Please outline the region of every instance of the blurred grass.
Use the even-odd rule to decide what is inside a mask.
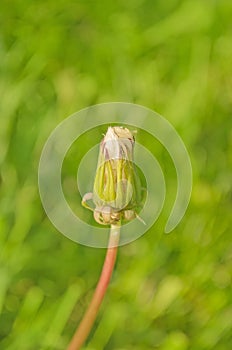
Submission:
[[[231,234],[232,174],[232,133],[231,129],[232,85],[231,64],[232,60],[231,25],[232,3],[226,0],[169,1],[131,0],[126,2],[58,1],[2,0],[0,6],[0,90],[1,98],[0,109],[0,243],[1,247],[0,262],[0,348],[9,350],[64,349],[83,313],[90,298],[104,258],[104,251],[80,246],[70,241],[58,233],[46,217],[40,202],[37,185],[37,167],[43,144],[54,127],[71,113],[95,103],[114,101],[126,101],[145,105],[165,116],[177,129],[187,146],[193,164],[194,182],[190,206],[182,222],[170,236],[162,235],[168,212],[168,205],[156,224],[145,236],[120,250],[115,273],[103,306],[86,349],[116,349],[120,350],[141,349],[180,350],[229,349],[232,342],[231,266],[232,250]],[[168,183],[168,195],[173,196],[174,172],[166,154],[155,141],[147,138],[143,142],[155,152],[165,170]],[[73,171],[72,166],[67,162],[66,174]],[[84,142],[82,151],[87,147]]]

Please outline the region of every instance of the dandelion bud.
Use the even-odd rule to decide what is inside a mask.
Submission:
[[[134,138],[131,132],[126,128],[117,126],[113,127],[109,127],[100,145],[99,155],[97,169],[94,183],[93,196],[93,201],[96,207],[94,213],[94,217],[97,222],[103,224],[114,224],[122,219],[127,220],[132,220],[135,216],[135,209],[139,206],[141,199],[141,188],[139,179],[133,162],[134,142]]]

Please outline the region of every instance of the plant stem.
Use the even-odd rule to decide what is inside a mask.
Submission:
[[[87,338],[89,334],[97,315],[99,309],[107,289],[108,284],[109,284],[116,260],[117,250],[119,240],[120,232],[120,224],[116,225],[111,225],[109,242],[105,259],[101,274],[98,283],[91,301],[87,310],[68,347],[67,350],[79,350]]]

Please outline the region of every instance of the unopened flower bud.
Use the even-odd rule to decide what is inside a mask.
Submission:
[[[100,145],[98,164],[94,183],[93,196],[93,201],[96,207],[94,216],[96,221],[103,224],[113,224],[121,219],[130,220],[136,216],[131,214],[141,202],[141,195],[140,182],[133,162],[134,142],[134,137],[130,131],[126,128],[116,126],[114,127],[109,127]]]

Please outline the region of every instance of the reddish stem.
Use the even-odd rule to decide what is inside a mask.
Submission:
[[[112,225],[111,228],[109,242],[105,259],[101,274],[98,283],[91,301],[88,308],[85,313],[83,318],[72,339],[67,349],[68,350],[79,350],[87,338],[89,334],[97,315],[99,309],[107,289],[108,284],[109,284],[114,267],[116,259],[117,253],[117,248],[119,239],[120,231],[120,225]]]

